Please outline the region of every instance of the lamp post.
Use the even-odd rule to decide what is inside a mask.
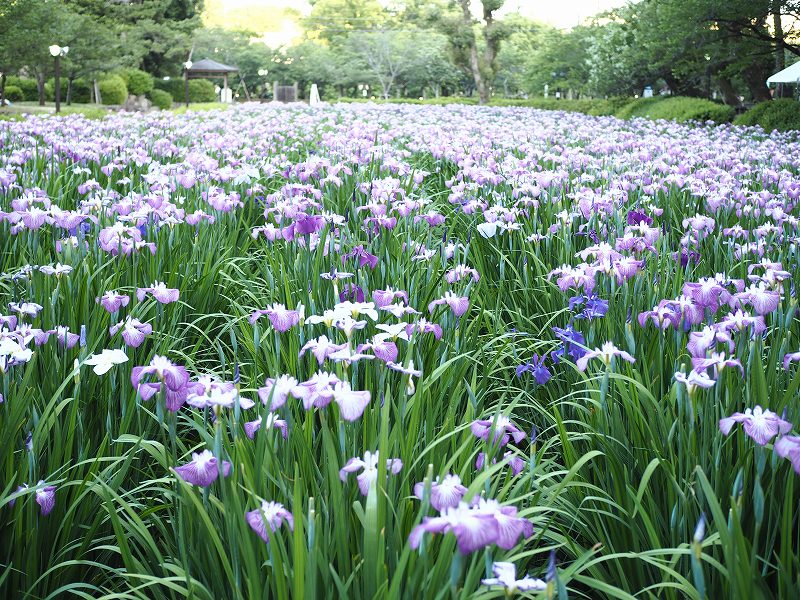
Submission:
[[[61,47],[55,44],[50,46],[49,47],[49,52],[54,57],[55,63],[55,72],[54,76],[55,92],[55,112],[60,113],[60,97],[61,93],[60,84],[60,61],[61,57],[66,56],[69,50],[68,46]]]
[[[188,109],[189,103],[189,68],[190,70],[193,64],[191,60],[187,60],[184,64],[184,73],[185,101],[185,105]]]

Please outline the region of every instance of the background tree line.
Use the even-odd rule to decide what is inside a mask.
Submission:
[[[504,0],[398,0],[388,3],[371,0],[314,0],[309,16],[297,16],[304,31],[301,42],[273,50],[260,41],[258,32],[202,27],[202,0],[0,0],[0,70],[5,76],[22,74],[36,80],[41,101],[53,63],[46,48],[52,43],[71,46],[64,63],[67,80],[90,79],[119,68],[139,68],[160,79],[178,76],[186,58],[210,58],[238,66],[250,94],[269,99],[272,81],[298,82],[304,92],[316,82],[324,98],[351,97],[433,97],[443,95],[477,96],[484,103],[492,96],[515,97],[542,96],[546,85],[550,93],[574,98],[636,95],[646,86],[680,95],[719,98],[730,104],[771,98],[765,82],[768,75],[800,57],[800,0],[640,0],[600,15],[571,30],[560,30],[503,10]]]

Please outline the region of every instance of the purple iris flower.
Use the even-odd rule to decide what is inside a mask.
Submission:
[[[40,507],[41,515],[46,516],[52,511],[55,505],[55,496],[56,486],[48,485],[39,488],[35,492],[35,501]],[[23,491],[29,487],[26,483],[17,488],[17,492]],[[13,500],[8,503],[12,508],[14,505],[16,500]],[[42,479],[36,484],[40,486],[45,483]]]
[[[589,321],[596,318],[601,318],[605,316],[609,307],[607,301],[593,294],[579,295],[570,298],[569,303],[570,310],[577,313],[576,318],[581,319],[585,319]],[[577,308],[582,308],[578,313]]]
[[[456,537],[459,549],[462,554],[467,554],[494,543],[502,549],[510,550],[516,545],[520,537],[527,538],[533,534],[533,525],[529,520],[517,516],[517,509],[512,506],[500,506],[497,501],[481,499],[471,506],[462,501],[455,507],[446,508],[439,517],[425,517],[422,523],[413,529],[409,537],[409,542],[412,549],[417,549],[424,533],[441,533],[452,532]]]
[[[763,409],[759,405],[752,409],[748,408],[744,413],[737,412],[719,421],[720,430],[724,435],[729,435],[735,423],[742,423],[745,433],[761,446],[765,445],[777,435],[788,433],[792,428],[792,424],[782,419],[772,411]]]
[[[775,442],[774,447],[775,451],[780,457],[787,458],[791,461],[793,467],[796,473],[800,474],[800,436],[783,436]]]
[[[437,477],[431,484],[430,489],[430,503],[433,508],[439,511],[449,508],[456,507],[468,490],[461,482],[460,476],[447,474],[441,480]],[[425,481],[414,484],[414,494],[418,499],[423,500],[425,489]]]
[[[647,215],[643,211],[631,210],[627,213],[626,221],[628,225],[639,225],[643,223],[649,226],[653,224],[653,219]]]
[[[381,308],[388,306],[393,303],[395,298],[400,298],[407,304],[409,301],[407,292],[400,290],[395,290],[390,287],[384,290],[373,290],[372,295],[373,300],[376,307]]]
[[[96,298],[96,302],[100,303],[106,311],[113,314],[119,311],[121,307],[126,307],[130,301],[130,297],[119,294],[115,291],[106,291],[102,297]]]
[[[493,439],[492,443],[496,444],[499,440],[499,446],[505,446],[509,441],[513,437],[515,443],[520,443],[526,436],[525,432],[516,427],[510,419],[503,415],[498,415],[495,419],[475,420],[471,425],[471,431],[475,436],[484,441],[488,441],[491,431],[494,431]]]
[[[265,423],[262,417],[258,417],[256,420],[244,423],[245,434],[251,439],[254,439],[256,433],[264,424],[267,429],[274,428],[279,430],[283,438],[287,440],[288,434],[288,425],[286,421],[278,418],[275,413],[270,412],[266,417],[266,421]]]
[[[257,310],[253,312],[249,318],[250,325],[254,324],[262,315],[267,315],[274,329],[279,332],[284,332],[294,326],[298,325],[301,319],[301,315],[300,310],[289,310],[283,304],[277,303],[269,306],[263,310]]]
[[[406,325],[406,335],[411,336],[414,332],[425,333],[432,333],[437,341],[441,339],[443,332],[442,327],[435,323],[430,322],[425,319],[420,319],[417,323]]]
[[[165,284],[162,282],[155,281],[152,286],[144,288],[137,288],[136,295],[138,300],[142,302],[148,294],[152,294],[157,301],[162,304],[168,304],[177,301],[179,298],[179,289],[167,288]]]
[[[291,532],[294,529],[293,516],[282,504],[275,502],[264,501],[258,509],[245,513],[245,517],[249,525],[265,542],[269,543],[269,536],[267,532],[267,526],[273,534],[285,522]]]
[[[189,379],[189,374],[183,366],[176,365],[164,357],[155,355],[150,364],[151,365],[134,367],[131,374],[131,383],[143,400],[148,400],[158,393],[162,384],[164,385],[166,406],[168,410],[175,412],[183,405],[190,390]],[[148,375],[158,380],[158,382],[148,382],[144,381]]]
[[[270,410],[274,410],[283,406],[286,402],[289,394],[299,397],[294,391],[298,384],[297,379],[288,375],[282,375],[276,379],[274,378],[267,378],[264,386],[257,389],[257,393],[263,404],[270,406]]]
[[[365,296],[362,288],[354,284],[345,284],[345,285],[339,295],[339,299],[342,303],[348,300],[360,303],[364,303]]]
[[[503,460],[508,460],[508,466],[511,468],[512,476],[518,475],[523,469],[525,465],[525,461],[512,451],[506,451],[503,456]],[[484,467],[486,460],[486,455],[484,452],[480,452],[476,458],[475,469],[480,470]],[[496,464],[498,459],[494,458],[491,464]]]
[[[696,264],[700,261],[701,256],[698,252],[693,250],[691,251],[685,249],[681,249],[680,253],[674,253],[673,258],[680,260],[681,267],[686,267],[690,261]]]
[[[202,487],[208,487],[219,477],[220,473],[217,460],[209,449],[201,452],[192,454],[192,460],[186,464],[173,468],[179,477],[190,484]],[[231,469],[231,463],[227,461],[222,461],[222,473],[223,477],[227,477]]]
[[[469,299],[465,296],[459,296],[448,290],[443,297],[433,301],[427,306],[430,313],[434,312],[436,306],[446,304],[449,306],[455,317],[459,317],[466,313],[469,308]]]
[[[378,261],[378,257],[366,251],[362,245],[357,245],[348,252],[341,256],[342,265],[350,258],[358,258],[358,266],[362,268],[367,265],[372,269],[376,268]]]
[[[329,356],[347,347],[347,343],[339,344],[334,344],[327,336],[323,335],[318,338],[310,340],[306,343],[300,351],[299,356],[302,357],[309,349],[315,357],[320,366]]]
[[[794,362],[800,362],[800,352],[795,352],[793,353],[788,353],[784,356],[783,361],[783,366],[784,370],[788,370],[791,363]]]
[[[54,329],[47,332],[47,333],[55,335],[60,346],[70,349],[77,345],[80,339],[80,335],[70,332],[68,327],[64,326],[59,326]]]
[[[516,367],[516,376],[520,377],[526,372],[531,372],[538,385],[544,385],[551,379],[552,375],[545,365],[546,354],[541,357],[535,353],[529,362],[520,365]]]
[[[112,337],[122,329],[122,337],[126,345],[137,348],[144,342],[146,337],[152,333],[152,326],[137,319],[133,318],[129,315],[124,322],[121,322],[109,328],[109,332]]]
[[[564,328],[552,327],[557,338],[563,342],[563,345],[552,353],[553,363],[558,364],[565,355],[575,362],[588,352],[585,348],[585,338],[580,332],[575,330],[572,325],[568,325]]]
[[[354,457],[348,460],[346,464],[339,471],[341,481],[347,481],[348,474],[363,470],[357,477],[358,485],[362,495],[367,496],[370,488],[377,479],[378,471],[379,452],[374,453],[367,451],[364,455],[363,459],[359,457]],[[391,474],[395,475],[401,471],[403,464],[401,459],[395,458],[386,459],[386,467],[387,475]]]

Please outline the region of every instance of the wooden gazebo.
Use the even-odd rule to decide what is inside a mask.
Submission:
[[[184,69],[184,75],[187,87],[187,104],[188,102],[188,80],[198,78],[223,78],[222,99],[225,102],[229,101],[228,96],[229,85],[228,84],[228,76],[233,73],[239,73],[239,68],[223,64],[207,58],[188,64],[192,65]]]

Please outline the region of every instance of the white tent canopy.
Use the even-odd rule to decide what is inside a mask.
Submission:
[[[800,82],[800,60],[792,65],[774,74],[767,79],[767,84],[794,83]]]

